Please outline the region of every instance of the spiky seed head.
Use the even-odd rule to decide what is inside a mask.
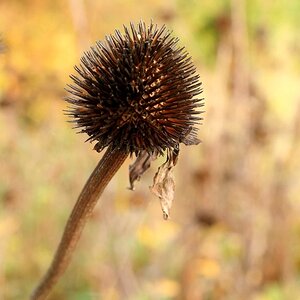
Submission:
[[[160,27],[151,23],[148,27],[141,21],[137,26],[130,24],[130,28],[124,27],[124,34],[117,30],[113,35],[106,36],[105,41],[99,42],[82,56],[80,67],[76,66],[77,75],[71,75],[74,84],[68,86],[69,95],[66,99],[70,106],[66,113],[72,116],[77,128],[89,136],[88,141],[96,141],[95,149],[99,152],[107,146],[112,146],[130,153],[139,154],[142,150],[151,153],[162,153],[167,149],[177,149],[180,142],[187,144],[197,144],[195,125],[202,119],[199,115],[198,107],[202,106],[202,99],[193,98],[201,93],[201,83],[189,56],[185,50],[177,45],[178,39],[171,36],[170,32],[164,26]]]

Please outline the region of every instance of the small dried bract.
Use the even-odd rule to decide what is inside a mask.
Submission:
[[[172,36],[165,26],[159,27],[152,23],[148,26],[141,21],[137,26],[130,24],[130,28],[124,27],[124,34],[117,30],[113,35],[107,36],[103,42],[99,42],[82,56],[80,66],[74,67],[78,74],[70,76],[75,84],[67,86],[70,96],[66,99],[70,106],[67,112],[72,117],[76,127],[89,136],[87,140],[95,143],[94,149],[99,152],[105,148],[111,146],[137,156],[137,160],[130,168],[130,188],[134,190],[134,184],[149,167],[152,160],[168,151],[168,158],[175,155],[171,152],[178,153],[180,142],[189,145],[198,144],[196,125],[202,120],[199,108],[203,106],[203,99],[193,98],[201,93],[201,83],[190,57],[183,47],[178,47],[178,39]],[[159,192],[161,198],[171,192]],[[166,172],[164,177],[171,178],[170,173]],[[158,172],[157,177],[163,176]]]

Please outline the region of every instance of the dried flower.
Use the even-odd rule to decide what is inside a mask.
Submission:
[[[177,46],[178,39],[171,37],[171,33],[164,26],[159,28],[151,23],[149,27],[141,22],[135,27],[132,23],[129,29],[124,26],[125,34],[116,31],[114,35],[107,36],[105,42],[99,42],[82,57],[80,67],[74,67],[80,76],[70,76],[75,83],[68,88],[70,95],[66,100],[70,105],[67,114],[73,117],[77,128],[89,136],[88,140],[96,143],[94,149],[99,152],[108,146],[106,151],[85,185],[68,220],[61,240],[49,269],[32,295],[31,300],[44,300],[65,270],[86,222],[104,189],[129,154],[136,154],[137,159],[130,167],[130,188],[134,190],[134,184],[149,167],[152,160],[166,152],[168,158],[155,175],[151,191],[160,198],[164,218],[168,219],[174,195],[175,181],[174,183],[173,168],[177,161],[180,142],[189,145],[198,143],[195,125],[201,120],[199,108],[203,105],[201,99],[192,99],[201,92],[201,83],[190,58],[183,48]]]
[[[67,113],[75,118],[76,127],[89,136],[88,141],[96,141],[95,150],[100,151],[109,146],[125,151],[130,154],[135,153],[137,157],[136,161],[130,168],[130,189],[134,189],[134,184],[149,167],[151,162],[158,154],[162,154],[168,149],[167,163],[162,165],[170,171],[159,170],[166,176],[156,176],[151,190],[160,198],[165,219],[170,213],[164,204],[167,197],[170,204],[174,194],[166,191],[175,186],[170,173],[175,164],[170,165],[169,161],[173,151],[179,152],[179,143],[190,145],[200,143],[197,138],[195,126],[202,118],[198,115],[202,112],[196,109],[203,106],[202,99],[192,98],[201,93],[201,83],[199,79],[199,75],[195,75],[195,68],[184,48],[177,47],[178,39],[171,36],[170,32],[164,26],[160,28],[151,23],[149,27],[141,22],[135,27],[131,22],[130,29],[124,27],[125,35],[116,30],[114,35],[107,36],[104,42],[99,42],[81,57],[81,66],[75,68],[80,77],[71,75],[75,85],[70,85],[68,90],[72,94],[66,99],[71,105]],[[161,192],[157,192],[159,184]]]
[[[147,28],[145,23],[140,22],[136,28],[132,23],[129,29],[124,26],[125,34],[123,35],[117,30],[114,35],[107,36],[104,42],[99,42],[81,57],[81,66],[75,68],[80,77],[71,75],[75,85],[70,85],[68,90],[72,95],[66,99],[72,105],[67,113],[75,118],[76,127],[81,128],[81,132],[88,133],[88,141],[96,141],[95,150],[100,151],[109,145],[139,155],[143,150],[150,154],[157,153],[162,154],[164,150],[178,148],[179,143],[192,144],[197,143],[195,124],[201,119],[198,115],[197,107],[202,106],[201,99],[193,99],[201,90],[199,79],[199,75],[195,75],[195,68],[184,49],[177,46],[178,39],[171,36],[164,26],[160,28],[152,24]]]

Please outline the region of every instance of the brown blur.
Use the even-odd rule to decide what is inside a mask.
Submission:
[[[140,20],[167,25],[191,54],[203,82],[205,105],[205,119],[199,130],[200,145],[191,147],[182,146],[176,171],[176,192],[170,221],[163,220],[159,202],[149,190],[154,175],[163,158],[153,164],[138,184],[134,192],[129,190],[128,167],[132,161],[128,160],[107,188],[82,236],[71,265],[49,299],[54,300],[174,300],[300,300],[300,158],[300,35],[300,0],[279,1],[263,0],[149,0],[145,1],[115,0],[106,1],[78,0],[5,0],[0,2],[0,89],[0,300],[26,299],[48,266],[61,236],[67,218],[83,185],[99,159],[91,144],[84,142],[86,136],[76,135],[63,112],[66,107],[64,89],[83,52],[97,41],[132,21],[136,23]]]

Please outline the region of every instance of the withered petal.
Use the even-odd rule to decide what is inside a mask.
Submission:
[[[141,176],[143,175],[145,171],[149,169],[152,161],[156,159],[157,155],[156,153],[150,154],[145,151],[141,151],[137,156],[137,157],[134,163],[129,166],[129,177],[130,185],[129,190],[134,190],[135,189],[134,185],[136,181],[139,181]]]
[[[153,184],[150,190],[158,197],[160,201],[163,214],[163,218],[166,220],[169,219],[170,214],[170,210],[173,202],[175,189],[175,181],[174,176],[173,169],[177,162],[179,151],[177,148],[176,151],[169,150],[167,153],[167,157],[166,162],[161,165],[158,170],[153,179]]]

